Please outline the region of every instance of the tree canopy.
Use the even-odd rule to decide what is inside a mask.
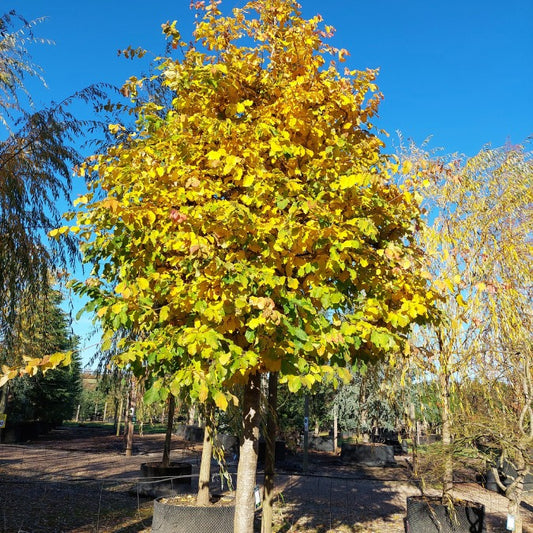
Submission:
[[[180,57],[159,60],[164,85],[175,94],[168,110],[150,102],[139,107],[137,131],[123,135],[120,124],[111,127],[118,137],[115,146],[83,167],[93,176],[92,187],[105,193],[80,197],[75,229],[81,237],[86,261],[95,263],[92,277],[75,288],[91,298],[109,336],[122,324],[137,332],[117,360],[141,371],[146,367],[171,373],[171,389],[186,386],[201,401],[212,395],[221,408],[227,403],[220,386],[245,381],[251,372],[280,371],[292,391],[312,383],[333,369],[401,346],[401,336],[413,320],[426,320],[432,296],[421,273],[420,251],[413,239],[422,214],[416,197],[393,183],[394,163],[381,152],[383,146],[371,123],[381,98],[375,87],[376,71],[338,71],[346,53],[323,43],[331,28],[322,29],[320,17],[304,21],[293,1],[252,2],[225,18],[213,2],[196,25],[195,44],[187,46],[172,22],[162,28]],[[124,90],[135,99],[136,88],[144,82],[131,78]]]

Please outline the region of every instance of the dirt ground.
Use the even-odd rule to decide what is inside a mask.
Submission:
[[[16,445],[0,444],[0,531],[4,533],[58,533],[63,532],[86,533],[129,533],[150,531],[153,498],[146,494],[146,482],[140,476],[140,464],[161,459],[163,435],[135,435],[134,456],[126,457],[123,451],[123,440],[104,428],[71,427],[57,429],[35,441]],[[310,453],[308,474],[301,474],[302,456],[291,456],[278,470],[277,483],[279,494],[275,511],[275,530],[285,533],[307,532],[322,533],[399,533],[404,531],[405,503],[407,496],[419,494],[410,477],[403,458],[398,458],[398,466],[389,468],[366,468],[343,464],[338,457],[328,453]],[[459,483],[456,490],[458,497],[477,501],[485,505],[487,518],[487,533],[505,532],[506,500],[502,496],[485,490],[474,483]],[[172,460],[190,462],[193,467],[193,476],[197,474],[200,456],[200,446],[172,437]],[[525,533],[533,533],[533,495],[529,495],[522,507]],[[219,469],[214,463],[212,488],[214,492],[227,489],[217,476]],[[236,466],[229,461],[228,470],[233,473]]]

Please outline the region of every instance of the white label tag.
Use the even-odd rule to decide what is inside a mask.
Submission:
[[[515,517],[512,515],[507,515],[507,520],[506,529],[509,531],[514,531],[515,527]]]

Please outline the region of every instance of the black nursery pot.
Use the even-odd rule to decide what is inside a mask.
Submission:
[[[177,505],[173,503],[168,503],[161,499],[154,500],[154,507],[152,527],[152,532],[157,533],[233,533],[234,515],[235,505],[223,506],[208,506],[200,507],[185,505]]]
[[[191,485],[192,464],[182,462],[170,463],[169,467],[164,467],[159,463],[156,462],[152,463],[145,463],[141,464],[141,472],[143,477],[150,478],[176,478],[172,480],[175,484]]]
[[[407,498],[407,517],[405,523],[405,533],[483,533],[485,509],[483,505],[474,502],[462,501],[456,501],[452,510],[447,506],[442,504],[440,497],[432,498],[415,496]]]

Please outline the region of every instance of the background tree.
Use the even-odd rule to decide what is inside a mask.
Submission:
[[[488,397],[478,405],[489,405],[494,401],[494,408],[502,417],[501,425],[496,431],[494,423],[485,426],[488,441],[494,442],[496,434],[515,425],[514,438],[507,439],[508,451],[500,450],[503,455],[512,454],[522,473],[528,471],[526,456],[521,459],[511,450],[521,440],[520,449],[530,436],[531,420],[531,369],[528,361],[531,353],[531,326],[532,202],[532,155],[519,145],[492,149],[488,147],[472,158],[453,157],[446,160],[420,156],[420,152],[413,154],[420,164],[412,167],[428,178],[425,183],[430,215],[435,217],[433,226],[425,233],[425,249],[431,259],[436,289],[442,295],[441,320],[437,326],[424,329],[415,340],[422,369],[436,375],[440,394],[443,444],[448,451],[444,479],[444,492],[449,494],[452,487],[452,444],[454,433],[465,435],[475,426],[476,439],[483,430],[474,417],[469,424],[464,415],[469,404],[454,390],[457,383],[467,384],[473,375],[485,385],[480,389]],[[521,480],[508,490],[512,501],[510,511],[517,516]],[[454,411],[450,402],[453,393],[457,402]],[[487,416],[480,410],[480,419]],[[512,399],[513,407],[505,401]]]
[[[396,392],[395,388],[397,384],[399,372],[392,369],[387,361],[383,361],[363,366],[353,373],[353,380],[349,383],[340,387],[334,401],[338,409],[339,426],[344,431],[356,434],[356,438],[369,437],[382,429],[391,430],[398,430],[403,421],[404,404],[399,400],[399,395],[390,392]]]
[[[163,27],[180,58],[164,58],[159,66],[165,84],[175,95],[168,110],[150,102],[138,107],[137,131],[127,134],[119,124],[111,127],[117,135],[116,145],[84,166],[100,196],[91,194],[78,198],[77,230],[82,237],[85,260],[95,264],[91,280],[74,286],[92,300],[108,337],[121,325],[135,330],[135,340],[125,341],[116,363],[128,366],[138,373],[154,372],[162,376],[154,391],[186,392],[202,403],[211,398],[220,409],[237,400],[232,387],[243,384],[243,434],[238,472],[235,527],[238,532],[252,531],[261,372],[278,372],[292,393],[314,384],[326,374],[350,378],[348,367],[358,358],[375,359],[388,351],[401,350],[410,322],[427,320],[432,297],[420,272],[420,252],[414,240],[421,214],[416,195],[395,185],[391,176],[398,168],[381,152],[382,144],[370,124],[379,104],[374,71],[339,71],[334,63],[327,63],[328,55],[341,63],[347,54],[323,43],[331,28],[322,29],[320,16],[305,21],[293,0],[252,1],[226,18],[212,1],[197,20],[192,46],[183,41],[173,23]],[[123,90],[134,99],[142,82],[133,77]]]
[[[477,315],[472,319],[481,327],[480,351],[476,361],[476,380],[483,385],[477,389],[480,394],[464,398],[465,413],[471,416],[465,433],[496,456],[491,465],[496,478],[509,501],[509,514],[515,518],[515,531],[521,532],[520,506],[525,476],[533,471],[533,359],[533,269],[533,161],[531,152],[524,147],[508,145],[500,148],[487,148],[466,161],[460,172],[455,173],[457,205],[452,223],[462,230],[461,258],[471,268],[472,276],[469,282],[476,285]],[[508,483],[504,486],[498,474],[498,466],[508,474]],[[463,415],[459,423],[466,423]]]
[[[0,122],[4,128],[0,138],[0,342],[3,347],[1,386],[9,379],[26,370],[33,372],[39,362],[29,356],[22,366],[22,360],[13,358],[11,348],[19,307],[38,305],[46,296],[52,284],[58,280],[60,272],[75,255],[77,248],[73,236],[66,236],[62,242],[47,239],[47,233],[60,225],[61,215],[57,208],[58,200],[69,200],[72,166],[81,160],[76,139],[97,127],[97,122],[80,120],[71,114],[69,107],[73,100],[90,102],[98,106],[106,97],[102,88],[95,86],[85,89],[59,103],[52,102],[49,106],[36,110],[26,85],[29,78],[42,79],[42,72],[32,62],[28,47],[45,41],[36,37],[33,32],[38,21],[28,21],[13,12],[0,16]],[[58,364],[62,357],[49,358],[41,367],[45,369]],[[26,297],[29,292],[33,295],[31,299]]]
[[[11,420],[37,420],[59,425],[65,420],[71,419],[80,400],[81,386],[80,359],[76,352],[78,339],[72,332],[69,317],[61,308],[62,298],[58,291],[50,291],[40,305],[22,306],[15,321],[14,337],[10,347],[13,352],[24,354],[40,359],[57,352],[71,351],[75,353],[69,366],[51,370],[44,375],[40,370],[35,375],[16,378],[13,382],[7,408]]]

